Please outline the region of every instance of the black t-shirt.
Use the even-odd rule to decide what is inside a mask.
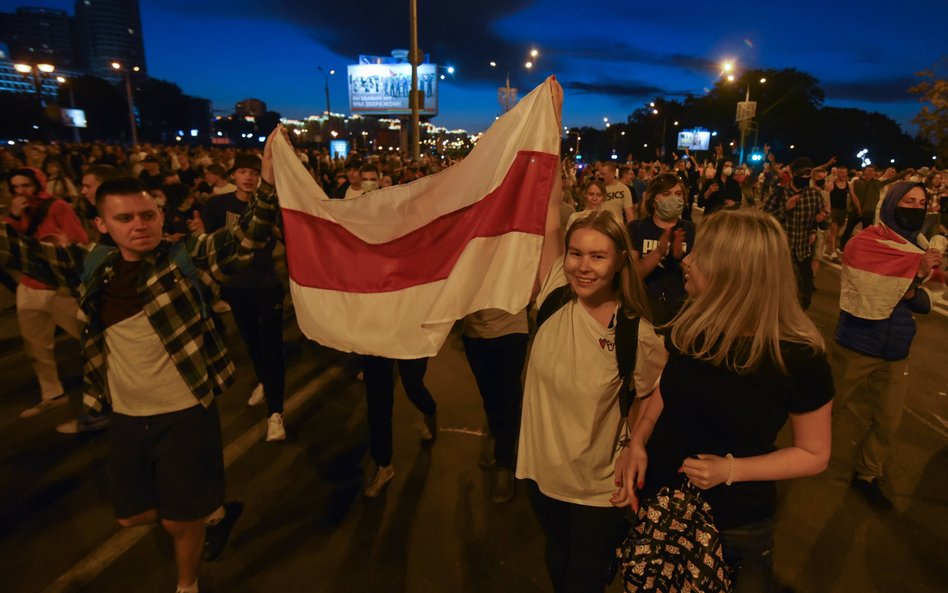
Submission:
[[[250,289],[270,288],[281,282],[276,272],[273,257],[273,251],[275,247],[275,239],[271,237],[264,248],[255,251],[253,261],[249,267],[243,268],[234,273],[224,286],[231,288]],[[203,206],[202,215],[206,232],[211,233],[225,226],[233,227],[237,225],[240,217],[248,207],[249,203],[239,200],[234,192],[213,197]]]
[[[686,458],[703,453],[724,456],[729,453],[738,458],[762,455],[775,451],[774,441],[791,413],[798,414],[816,410],[831,400],[834,392],[831,370],[825,353],[816,353],[805,345],[782,342],[782,355],[789,374],[784,376],[772,361],[762,362],[754,372],[743,375],[682,354],[674,348],[669,337],[665,343],[670,355],[659,386],[665,405],[647,445],[649,460],[643,495],[653,495],[663,486],[680,486],[685,475],[677,472]],[[718,529],[730,529],[750,524],[774,516],[776,509],[776,486],[774,481],[738,482],[730,486],[722,484],[702,492],[705,499],[711,506]]]
[[[141,269],[142,261],[127,261],[120,257],[111,275],[103,285],[98,308],[103,327],[107,328],[133,316],[143,310],[142,299],[138,293],[137,286],[138,277]]]
[[[849,188],[848,184],[844,184],[844,186],[839,188],[834,181],[829,192],[831,209],[847,209],[847,201],[849,194]]]
[[[684,288],[684,281],[681,262],[675,258],[673,251],[669,248],[669,253],[661,261],[645,280],[655,325],[667,322],[675,315],[685,301],[687,294]],[[644,257],[657,248],[664,229],[658,227],[651,215],[646,218],[633,221],[628,226],[633,247]],[[695,237],[695,225],[689,221],[679,220],[672,230],[672,234],[682,228],[685,232],[685,255],[693,249]]]

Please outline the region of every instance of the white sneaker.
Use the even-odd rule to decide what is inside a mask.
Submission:
[[[272,413],[267,421],[268,425],[266,441],[282,441],[286,439],[286,434],[284,426],[283,417],[281,413]]]
[[[264,402],[265,400],[264,388],[262,384],[258,384],[252,393],[250,397],[247,402],[247,406],[256,406]]]
[[[394,469],[392,465],[379,467],[375,475],[370,482],[366,485],[364,493],[365,496],[371,498],[377,497],[381,494],[384,487],[387,483],[393,479],[394,475]]]
[[[222,300],[218,300],[212,304],[212,311],[221,314],[226,313],[231,311],[231,308],[228,302]]]
[[[64,394],[53,398],[42,400],[35,405],[22,411],[19,416],[24,419],[34,417],[44,413],[48,411],[68,404],[70,402]]]

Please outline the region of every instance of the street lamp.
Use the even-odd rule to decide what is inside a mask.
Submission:
[[[335,69],[324,70],[323,66],[317,66],[318,70],[323,73],[324,77],[325,86],[324,87],[325,91],[326,103],[326,114],[328,118],[330,114],[330,100],[329,81],[329,77],[335,74]]]
[[[503,107],[505,113],[510,109],[512,102],[516,102],[516,97],[517,89],[510,86],[510,67],[506,68],[506,75],[505,86],[498,89],[498,100]],[[532,49],[529,53],[530,58],[524,64],[524,68],[531,71],[536,62],[536,58],[540,55],[538,49]],[[490,60],[489,65],[493,68],[498,68],[498,62]]]
[[[129,121],[132,142],[133,146],[138,144],[138,137],[137,126],[134,111],[134,107],[132,89],[129,72],[127,68],[123,68],[121,63],[115,61],[110,64],[117,71],[121,71],[124,76],[126,89],[128,107]],[[140,69],[138,66],[134,66],[131,70],[138,73]]]
[[[61,75],[56,77],[56,81],[67,89],[69,97],[69,107],[75,109],[75,100],[74,96],[73,85],[70,80]],[[81,140],[78,126],[73,125],[72,130],[73,140],[77,143]]]
[[[31,79],[38,102],[41,108],[45,105],[42,95],[41,74],[49,74],[55,71],[54,65],[43,63],[35,65],[23,63],[16,63],[13,68],[26,77]]]

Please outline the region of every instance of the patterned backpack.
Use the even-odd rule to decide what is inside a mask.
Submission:
[[[714,524],[710,505],[701,498],[698,490],[689,480],[680,488],[663,487],[657,495],[639,508],[636,523],[623,543],[616,551],[624,583],[624,591],[629,593],[648,592],[676,593],[703,592],[730,592],[732,585],[728,568],[724,561],[719,532]]]

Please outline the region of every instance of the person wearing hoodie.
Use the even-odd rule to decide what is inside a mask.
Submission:
[[[880,213],[880,223],[868,227],[852,238],[845,246],[841,275],[840,314],[836,334],[837,350],[836,354],[837,410],[842,409],[856,394],[867,397],[871,406],[870,427],[862,442],[851,484],[875,507],[887,511],[894,505],[883,487],[884,468],[900,422],[907,390],[909,369],[908,357],[916,329],[913,313],[928,314],[933,306],[927,283],[943,257],[938,250],[921,248],[918,237],[924,221],[929,198],[922,183],[899,182],[892,185],[885,196]]]
[[[69,403],[59,378],[54,351],[55,326],[59,326],[72,337],[79,339],[81,327],[76,300],[25,274],[20,277],[16,298],[18,320],[25,351],[37,376],[41,395],[40,401],[19,414],[21,418],[29,418]],[[46,190],[46,176],[35,168],[18,168],[9,173],[7,180],[12,196],[10,210],[5,222],[17,232],[27,236],[64,245],[88,242],[88,237],[80,221],[69,204],[50,195]]]

